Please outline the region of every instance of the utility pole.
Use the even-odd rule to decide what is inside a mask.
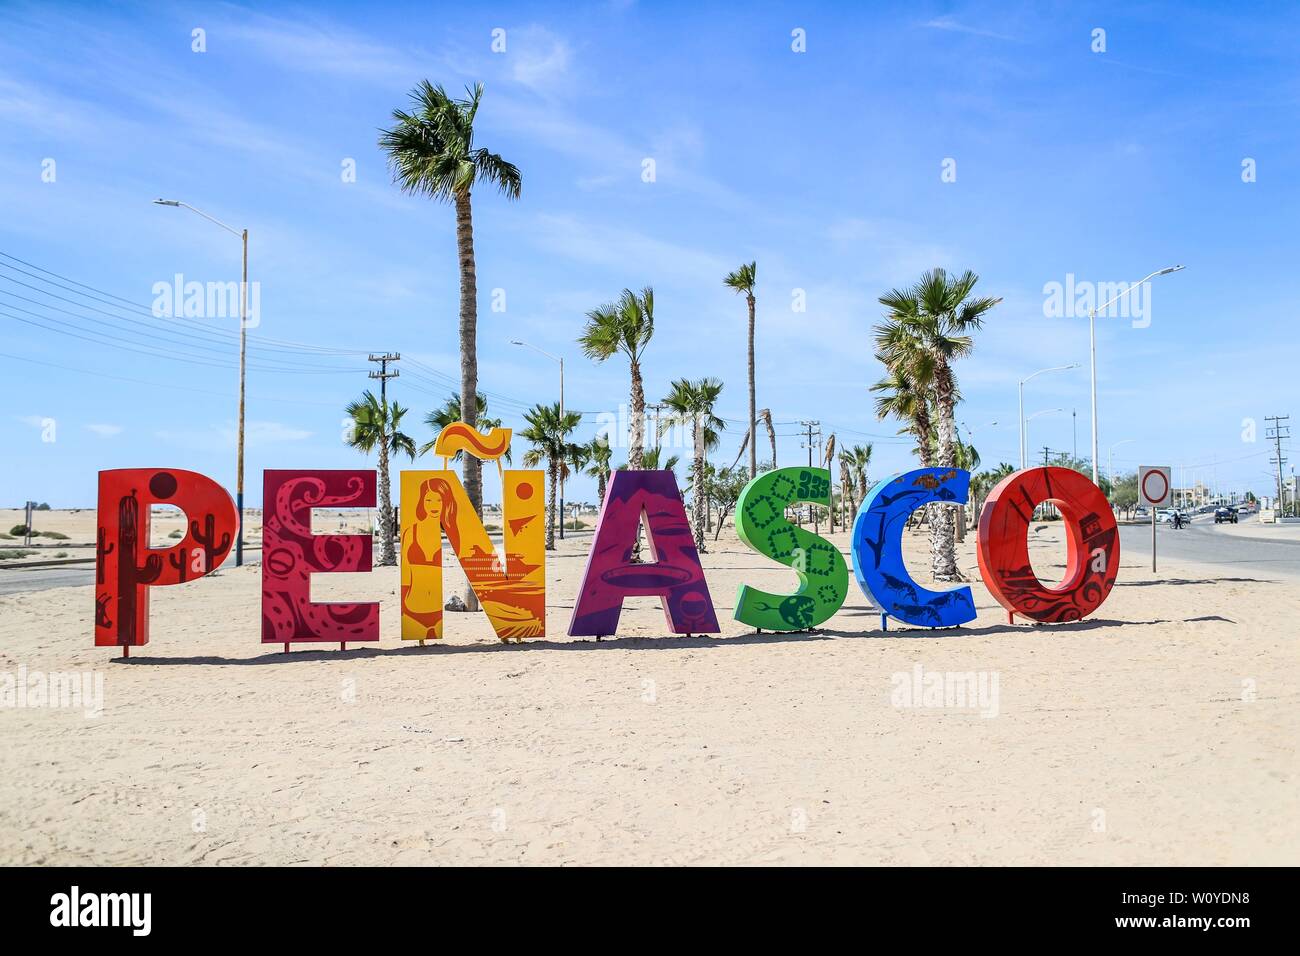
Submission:
[[[654,446],[657,450],[660,446],[661,437],[660,432],[660,415],[661,411],[665,406],[661,403],[653,403],[646,406],[653,412],[654,428]]]
[[[1077,409],[1072,409],[1073,439],[1072,462],[1078,462],[1077,449]]]
[[[381,371],[372,371],[368,373],[370,378],[381,380],[381,402],[386,404],[386,379],[399,377],[400,371],[396,369],[390,372],[387,365],[391,362],[396,362],[400,360],[400,353],[386,353],[382,355],[368,355],[368,361],[380,363]]]
[[[1280,517],[1283,506],[1283,468],[1287,460],[1282,454],[1281,444],[1283,439],[1290,439],[1289,425],[1283,424],[1289,420],[1289,415],[1281,416],[1265,416],[1266,423],[1273,422],[1267,428],[1270,433],[1266,437],[1275,440],[1275,457],[1269,462],[1277,467],[1277,497],[1274,510],[1275,514]]]
[[[814,440],[814,429],[816,429],[816,436],[820,440],[820,422],[816,420],[805,420],[800,422],[807,430],[807,439],[806,446],[808,450],[808,466],[810,470],[813,466]],[[817,529],[817,513],[814,505],[810,504],[809,506],[814,525],[814,533]]]
[[[386,383],[389,378],[399,377],[400,373],[397,369],[389,371],[387,366],[391,362],[396,362],[400,360],[400,353],[386,353],[382,355],[369,354],[368,361],[380,363],[381,371],[370,371],[368,374],[371,379],[376,379],[380,380],[381,396],[381,404],[385,410],[385,415],[388,416],[386,400]],[[391,522],[387,527],[391,528],[398,527],[397,514],[387,516]],[[386,434],[383,441],[387,441]],[[381,524],[381,528],[386,526]]]

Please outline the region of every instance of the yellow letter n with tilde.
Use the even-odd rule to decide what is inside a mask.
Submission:
[[[439,432],[432,451],[443,459],[443,470],[405,471],[401,474],[401,635],[403,640],[440,639],[443,635],[443,592],[442,539],[443,533],[501,641],[545,635],[545,581],[543,472],[539,470],[502,470],[500,459],[509,451],[511,429],[495,428],[484,434],[464,422],[454,422]],[[495,549],[479,514],[475,512],[458,475],[447,466],[450,458],[461,453],[497,463],[503,489],[502,502],[504,563]]]

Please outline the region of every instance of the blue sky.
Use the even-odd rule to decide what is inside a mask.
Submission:
[[[452,209],[400,193],[391,183],[375,135],[417,80],[486,86],[477,139],[522,168],[523,196],[514,204],[484,188],[475,194],[481,382],[493,411],[517,427],[523,406],[556,398],[555,365],[508,342],[516,337],[566,357],[566,403],[587,413],[583,436],[628,399],[626,363],[591,364],[573,344],[586,312],[629,286],[656,288],[658,331],[645,359],[648,398],[662,397],[673,378],[714,375],[726,382],[720,412],[731,421],[717,460],[731,462],[745,427],[745,304],[720,281],[742,261],[758,260],[758,391],[779,423],[816,419],[843,444],[874,442],[877,477],[911,466],[907,442],[874,417],[867,386],[881,375],[870,345],[880,294],[935,265],[979,272],[981,292],[1005,297],[959,370],[966,421],[986,462],[1017,461],[1016,380],[1041,367],[1081,362],[1080,370],[1041,376],[1027,386],[1026,412],[1063,408],[1032,421],[1028,445],[1067,451],[1089,445],[1086,316],[1046,316],[1044,286],[1053,282],[1123,283],[1177,262],[1187,270],[1155,281],[1145,317],[1099,319],[1101,460],[1114,442],[1115,469],[1169,462],[1226,488],[1270,489],[1264,416],[1295,411],[1297,144],[1299,13],[1267,7],[1245,14],[1218,4],[883,4],[848,11],[839,4],[726,4],[216,5],[4,6],[0,43],[0,253],[0,311],[6,381],[0,504],[92,505],[97,469],[151,465],[194,468],[234,489],[235,322],[152,320],[155,282],[237,280],[239,240],[186,211],[151,205],[157,195],[183,200],[250,233],[250,277],[261,284],[261,316],[249,379],[248,499],[259,503],[263,467],[348,467],[364,460],[341,443],[341,407],[368,385],[363,351],[401,351],[403,375],[389,393],[411,409],[408,430],[427,440],[421,420],[456,381],[457,277]],[[781,464],[807,460],[795,424],[779,425]],[[579,480],[569,498],[594,498],[593,482]],[[491,311],[492,289],[505,290],[506,311]],[[298,352],[280,341],[348,351]],[[505,30],[505,53],[492,52],[493,30]],[[793,51],[793,30],[805,30],[806,52]],[[207,51],[193,52],[193,30],[203,29]]]

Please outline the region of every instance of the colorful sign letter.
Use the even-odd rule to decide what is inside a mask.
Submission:
[[[310,577],[314,573],[371,571],[373,539],[369,534],[312,534],[311,513],[314,508],[374,508],[376,501],[376,473],[372,470],[317,470],[313,471],[267,470],[264,474],[264,505],[262,583],[262,643],[378,641],[379,637],[379,603],[312,603]]]
[[[401,538],[401,635],[404,640],[439,639],[443,633],[443,583],[441,542],[444,531],[467,578],[501,640],[545,636],[545,561],[543,472],[539,470],[507,470],[503,472],[504,567],[456,472],[450,470],[403,472],[401,476],[402,527]]]
[[[1115,517],[1102,491],[1081,473],[1058,467],[1045,467],[1013,473],[997,485],[987,498],[979,522],[978,560],[981,574],[991,593],[1007,610],[1041,622],[1063,622],[1081,619],[1104,603],[1117,577],[1120,559],[1120,546]],[[1060,510],[1066,530],[1067,548],[1066,571],[1062,584],[1054,588],[1045,587],[1035,575],[1028,553],[1028,531],[1036,506],[1049,500]]]
[[[765,473],[752,480],[741,493],[736,506],[736,527],[739,537],[755,551],[795,570],[801,584],[793,594],[772,594],[743,584],[738,588],[734,618],[752,627],[774,631],[804,630],[822,624],[839,610],[848,594],[848,566],[838,549],[823,537],[791,524],[784,515],[787,507],[800,501],[830,506],[830,472],[825,469],[787,467]]]
[[[870,492],[854,524],[852,552],[855,578],[866,595],[876,602],[882,614],[913,625],[936,627],[952,627],[974,620],[976,615],[971,589],[967,587],[938,591],[926,589],[916,582],[905,568],[902,555],[902,532],[907,519],[918,507],[931,502],[958,504],[967,502],[970,473],[960,469],[921,468],[881,481]]]
[[[624,597],[654,595],[661,598],[669,630],[678,633],[715,633],[720,630],[675,477],[671,470],[639,471],[614,471],[611,475],[584,576],[575,603],[569,634],[573,636],[606,636],[615,634]],[[652,563],[633,563],[632,557],[643,512],[646,518],[651,551],[658,559]]]
[[[227,492],[208,477],[183,469],[143,469],[104,470],[99,473],[95,624],[95,646],[142,646],[149,641],[149,587],[183,583],[204,576],[217,568],[227,556],[237,528],[237,509]],[[179,543],[165,548],[150,549],[150,513],[152,504],[170,504],[182,509],[188,519],[188,529]]]

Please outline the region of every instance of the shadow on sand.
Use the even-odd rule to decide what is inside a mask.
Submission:
[[[685,650],[708,647],[758,645],[827,640],[952,639],[1011,633],[1039,636],[1058,633],[1077,634],[1092,631],[1173,623],[1213,622],[1236,623],[1217,614],[1174,621],[1160,619],[1133,621],[1094,619],[1057,624],[992,624],[984,627],[920,628],[901,626],[892,630],[849,631],[817,628],[810,631],[749,633],[728,637],[712,635],[641,637],[576,638],[563,641],[540,639],[519,644],[481,643],[466,645],[449,645],[432,641],[422,647],[413,642],[396,647],[363,647],[340,651],[332,643],[321,649],[298,649],[287,655],[278,650],[247,658],[210,655],[178,657],[148,657],[114,658],[111,663],[133,666],[258,666],[376,658],[438,656],[472,653],[524,653],[542,651]],[[876,617],[877,611],[858,611],[858,615]]]

